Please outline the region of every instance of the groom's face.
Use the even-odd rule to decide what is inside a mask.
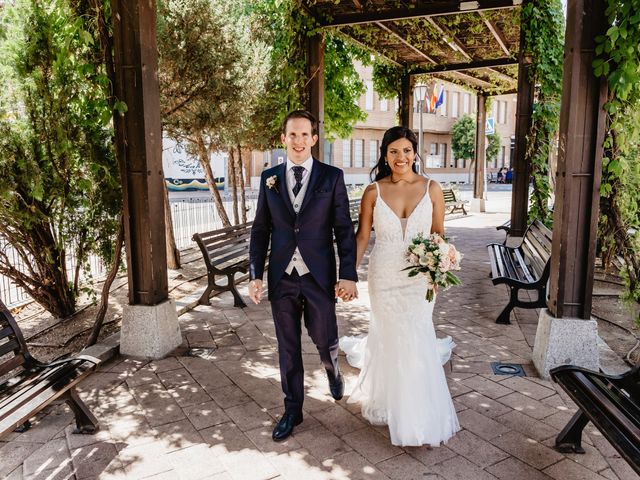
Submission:
[[[316,143],[318,139],[318,135],[313,135],[311,122],[305,118],[292,118],[288,120],[285,133],[281,135],[281,142],[285,145],[287,152],[287,156],[294,164],[301,164],[311,156],[311,149]]]

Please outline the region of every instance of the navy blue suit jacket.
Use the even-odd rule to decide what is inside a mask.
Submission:
[[[336,278],[357,281],[355,235],[349,212],[348,198],[342,170],[322,163],[314,159],[307,189],[298,215],[296,215],[290,200],[286,183],[286,163],[265,170],[262,174],[256,212],[251,232],[250,255],[250,279],[262,279],[268,248],[271,242],[268,273],[269,299],[283,275],[297,245],[306,264],[317,283],[333,298]],[[337,278],[333,237],[335,236],[339,260],[339,274]],[[275,188],[268,188],[265,181],[274,175],[277,179]]]

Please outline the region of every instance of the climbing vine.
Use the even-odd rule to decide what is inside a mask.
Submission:
[[[640,302],[640,233],[633,233],[640,228],[640,203],[637,196],[640,185],[640,55],[640,0],[623,1],[609,0],[606,12],[609,28],[605,35],[597,37],[596,58],[593,63],[594,75],[603,77],[608,81],[609,92],[607,101],[604,107],[606,114],[604,153],[602,174],[599,231],[599,242],[603,259],[606,267],[617,255],[625,261],[622,272],[627,285],[627,298]]]
[[[550,226],[553,217],[547,203],[551,193],[549,169],[551,149],[554,144],[559,125],[560,101],[563,69],[564,17],[559,0],[534,0],[523,5],[521,22],[524,39],[523,49],[525,56],[530,58],[529,80],[535,87],[535,99],[532,115],[532,124],[527,136],[526,160],[531,166],[531,176],[533,187],[528,215],[530,221],[537,218]]]

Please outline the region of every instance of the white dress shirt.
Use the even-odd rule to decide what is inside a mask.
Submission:
[[[287,191],[296,215],[299,213],[308,185],[311,172],[313,165],[313,158],[310,156],[307,160],[299,165],[305,168],[302,178],[302,185],[296,197],[293,192],[293,188],[296,183],[293,167],[297,165],[287,158],[286,169],[286,175]],[[300,276],[304,275],[310,272],[297,246],[285,271],[290,276],[295,269]]]

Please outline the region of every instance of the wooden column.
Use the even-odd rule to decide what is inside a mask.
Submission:
[[[568,2],[568,9],[559,140],[559,153],[554,212],[553,242],[551,264],[549,310],[556,319],[564,317],[590,319],[593,276],[603,148],[605,116],[602,107],[606,99],[607,84],[594,76],[592,67],[595,45],[594,37],[606,33],[605,0],[577,0]]]
[[[306,107],[316,118],[318,122],[318,141],[312,149],[313,156],[320,161],[324,161],[324,51],[325,45],[323,35],[319,33],[307,39],[307,85],[305,94],[307,101]]]
[[[113,0],[112,5],[115,51],[114,59],[116,76],[115,94],[117,98],[125,102],[128,110],[123,116],[116,115],[115,124],[116,143],[123,187],[125,242],[128,272],[130,304],[153,306],[168,299],[167,261],[165,245],[164,196],[164,184],[162,168],[162,145],[159,100],[159,89],[157,77],[156,10],[155,0],[139,1]]]
[[[486,124],[486,95],[482,93],[477,96],[477,118],[476,131],[475,154],[474,192],[474,199],[484,199],[485,178],[486,164],[485,138]]]
[[[527,225],[529,190],[529,180],[531,172],[530,164],[526,160],[527,141],[526,137],[532,125],[532,115],[534,99],[534,88],[529,79],[530,60],[525,57],[523,49],[524,41],[524,33],[521,28],[520,41],[520,48],[518,74],[518,79],[514,153],[510,165],[513,169],[512,197],[511,210],[511,223],[509,236],[520,237],[524,235]]]
[[[400,120],[400,125],[413,130],[413,89],[414,81],[412,76],[408,74],[405,74],[402,79],[402,88],[400,100],[400,110],[399,114]]]

